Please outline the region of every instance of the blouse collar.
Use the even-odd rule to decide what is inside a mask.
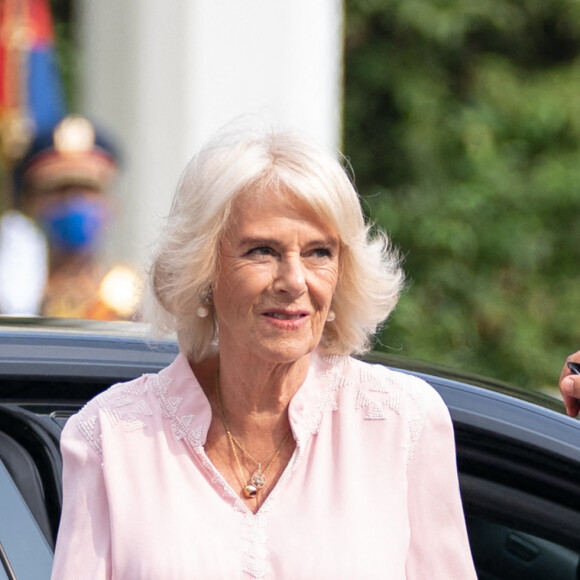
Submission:
[[[152,389],[160,404],[163,417],[170,421],[175,436],[179,439],[184,439],[195,448],[205,445],[212,416],[211,406],[185,355],[180,352],[172,364],[155,376]],[[289,407],[289,419],[294,437],[300,447],[312,435],[317,433],[324,413],[336,409],[336,391],[342,386],[343,380],[340,369],[346,363],[347,357],[324,356],[316,351],[311,354],[310,366],[305,381],[293,397]]]

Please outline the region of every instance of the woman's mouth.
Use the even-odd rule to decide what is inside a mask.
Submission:
[[[289,313],[273,312],[271,313],[267,313],[266,315],[276,319],[279,320],[297,320],[307,315],[303,313]]]
[[[308,311],[286,311],[276,310],[274,311],[267,311],[263,313],[264,317],[274,326],[282,330],[294,330],[302,327],[308,319]]]

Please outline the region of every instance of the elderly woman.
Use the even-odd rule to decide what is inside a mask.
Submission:
[[[350,358],[368,349],[371,336],[394,308],[403,282],[397,256],[382,233],[369,234],[355,190],[338,160],[292,133],[266,131],[221,136],[208,145],[190,162],[183,175],[150,274],[151,308],[159,328],[177,333],[180,353],[168,369],[109,388],[69,421],[61,438],[64,461],[64,503],[53,576],[55,580],[122,578],[131,579],[364,579],[466,580],[475,578],[459,495],[452,428],[447,409],[433,389],[417,378]]]

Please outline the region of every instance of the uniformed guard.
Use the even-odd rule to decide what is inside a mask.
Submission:
[[[15,196],[18,209],[34,220],[45,234],[48,248],[48,272],[39,312],[42,316],[110,320],[131,318],[134,314],[137,292],[137,277],[129,267],[119,265],[107,270],[100,261],[100,243],[114,216],[111,188],[119,170],[119,155],[111,141],[86,118],[75,114],[63,119],[53,130],[38,134],[28,152],[15,171]]]

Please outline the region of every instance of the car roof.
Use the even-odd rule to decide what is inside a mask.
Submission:
[[[399,357],[372,352],[366,359],[370,362],[386,365],[423,378],[437,390],[449,408],[456,430],[468,427],[472,433],[478,430],[494,434],[494,438],[526,445],[580,464],[580,421],[566,416],[563,402],[545,393],[521,388],[499,381],[473,374],[465,373],[420,361],[408,361]]]
[[[32,377],[37,376],[70,378],[83,376],[96,379],[128,380],[147,372],[156,372],[171,362],[178,351],[176,340],[151,340],[144,325],[127,322],[105,322],[78,320],[30,318],[14,319],[0,317],[0,371],[3,376],[20,377]]]

